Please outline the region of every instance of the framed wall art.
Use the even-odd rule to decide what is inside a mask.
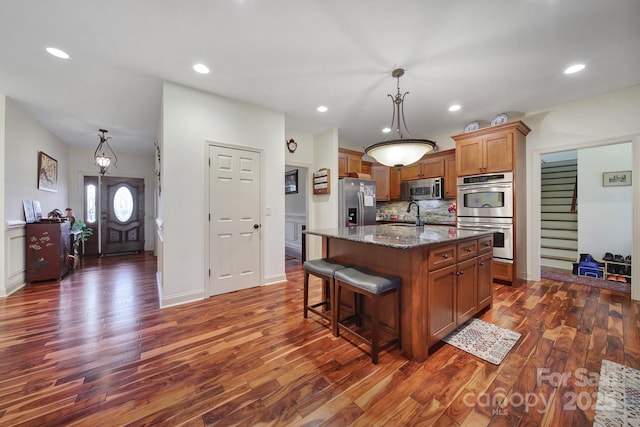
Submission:
[[[296,169],[285,172],[285,194],[289,194],[298,193],[298,169]]]
[[[38,189],[53,192],[57,192],[58,186],[58,164],[56,160],[43,152],[39,151],[38,154]]]
[[[616,186],[631,186],[631,171],[618,171],[616,172],[603,172],[603,187]]]

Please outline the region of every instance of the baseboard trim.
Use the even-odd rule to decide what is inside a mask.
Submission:
[[[163,296],[161,299],[161,308],[166,308],[170,307],[203,300],[205,297],[203,291],[196,292],[185,294],[174,295],[166,297]]]
[[[276,275],[264,278],[263,286],[266,286],[285,282],[287,281],[286,274],[284,275]]]
[[[26,286],[26,283],[22,281],[9,284],[10,285],[6,288],[0,288],[0,297],[7,297],[18,291]]]

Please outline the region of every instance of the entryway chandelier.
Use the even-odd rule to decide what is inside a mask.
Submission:
[[[108,170],[110,166],[116,167],[117,161],[117,157],[115,153],[107,141],[112,137],[105,137],[105,133],[109,131],[105,129],[99,129],[100,134],[99,135],[100,141],[95,151],[94,155],[95,163],[99,170],[100,175],[104,175]]]
[[[404,69],[399,68],[392,71],[392,77],[397,78],[397,95],[387,94],[392,99],[393,107],[393,111],[392,122],[390,127],[391,131],[396,133],[396,139],[388,139],[389,136],[382,142],[375,143],[365,147],[365,154],[372,157],[378,162],[384,165],[399,168],[416,162],[421,159],[424,155],[435,150],[437,146],[435,142],[430,140],[424,139],[414,138],[409,131],[404,118],[403,102],[405,97],[409,92],[401,94],[399,86],[399,79],[404,73]]]

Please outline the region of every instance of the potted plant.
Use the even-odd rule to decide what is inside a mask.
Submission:
[[[75,233],[79,231],[81,232],[80,237],[74,241],[74,249],[73,253],[78,255],[79,251],[80,242],[84,242],[87,241],[88,237],[93,235],[93,232],[92,228],[88,227],[85,222],[81,219],[76,219],[71,228],[71,232]]]

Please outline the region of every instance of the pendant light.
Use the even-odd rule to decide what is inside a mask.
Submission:
[[[117,157],[115,153],[107,141],[112,137],[105,137],[105,133],[109,131],[105,129],[99,129],[100,134],[99,135],[100,141],[95,151],[94,156],[95,163],[99,170],[100,175],[104,175],[108,170],[110,166],[116,167],[117,161]]]
[[[384,165],[399,168],[419,161],[426,154],[436,150],[437,146],[435,142],[430,140],[424,139],[414,138],[409,131],[404,118],[404,113],[403,104],[404,98],[409,92],[401,94],[399,86],[399,78],[404,75],[404,69],[399,68],[392,71],[392,77],[397,79],[397,95],[387,94],[392,99],[393,107],[393,111],[392,122],[390,127],[391,131],[396,133],[396,139],[386,139],[381,142],[375,143],[365,147],[365,154],[373,158],[378,162]]]

